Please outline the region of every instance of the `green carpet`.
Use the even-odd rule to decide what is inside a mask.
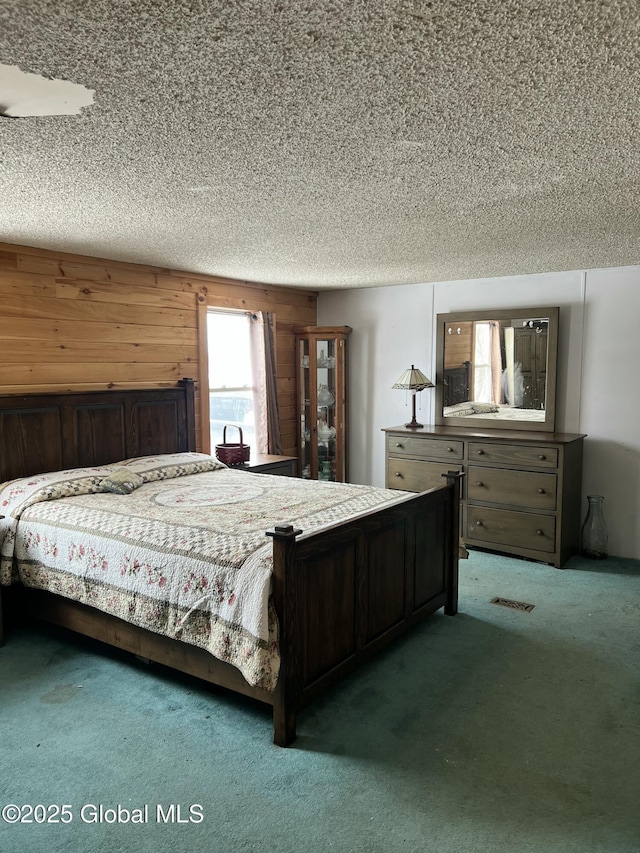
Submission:
[[[564,572],[540,564],[474,551],[461,565],[460,613],[455,619],[438,614],[299,716],[298,742],[287,751],[272,745],[269,709],[61,631],[41,626],[12,631],[0,653],[0,804],[67,805],[71,823],[0,824],[1,853],[60,851],[216,851],[380,853],[435,851],[439,853],[638,853],[640,849],[640,656],[639,641],[640,563],[622,560],[588,561],[574,558]],[[94,812],[84,804],[148,810],[148,823],[89,823]],[[489,603],[495,595],[536,605],[529,613]],[[157,806],[170,816],[185,823],[158,821]]]

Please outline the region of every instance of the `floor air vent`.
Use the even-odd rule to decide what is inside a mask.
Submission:
[[[528,612],[530,612],[534,609],[535,605],[528,603],[508,599],[500,597],[491,598],[491,603],[517,610]]]

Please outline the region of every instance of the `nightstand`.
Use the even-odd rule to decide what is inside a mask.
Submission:
[[[295,476],[295,470],[297,458],[295,457],[265,454],[252,454],[249,462],[236,466],[231,466],[235,469],[240,470],[250,471],[254,473],[264,473],[282,476]]]

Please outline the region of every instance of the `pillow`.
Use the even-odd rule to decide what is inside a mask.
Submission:
[[[499,408],[496,404],[490,403],[473,402],[472,407],[475,414],[493,413],[498,412]]]
[[[131,458],[118,463],[122,467],[126,466],[126,470],[134,472],[140,475],[145,483],[153,481],[168,479],[220,469],[224,469],[228,467],[223,463],[209,455],[195,452],[179,452],[171,454],[163,454],[152,456]]]
[[[470,401],[452,405],[444,408],[444,414],[449,417],[456,416],[462,416],[466,417],[478,414],[485,414],[498,412],[499,408],[496,404]]]
[[[470,416],[476,413],[474,407],[470,404],[456,404],[449,407],[444,407],[444,414],[448,417],[465,417]]]
[[[136,489],[144,483],[143,478],[135,472],[123,467],[118,467],[113,470],[111,474],[100,482],[100,491],[114,493],[124,495],[130,494]]]

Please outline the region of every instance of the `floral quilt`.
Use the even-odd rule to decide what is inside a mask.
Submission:
[[[272,543],[264,532],[275,524],[292,523],[307,533],[405,497],[405,493],[359,485],[307,480],[237,471],[204,454],[186,453],[126,460],[117,465],[57,472],[14,481],[1,485],[0,489],[0,583],[7,584],[18,579],[27,586],[44,589],[94,607],[149,630],[196,645],[238,668],[249,684],[271,691],[275,688],[279,669],[277,620],[270,602]],[[105,491],[105,481],[120,468],[127,467],[141,484],[127,495]]]

